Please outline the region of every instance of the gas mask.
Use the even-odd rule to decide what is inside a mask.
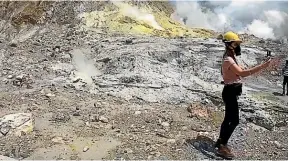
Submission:
[[[235,51],[236,56],[240,56],[241,54],[241,48],[239,44],[238,46],[234,48],[234,53]]]
[[[239,45],[235,47],[232,46],[231,42],[229,42],[225,44],[227,48],[233,48],[236,55],[236,56],[240,56],[241,54],[241,49],[240,45]]]

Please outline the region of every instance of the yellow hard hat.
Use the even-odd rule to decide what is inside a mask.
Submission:
[[[235,41],[242,42],[242,41],[237,34],[231,31],[228,32],[223,35],[223,41],[226,42],[231,42]]]

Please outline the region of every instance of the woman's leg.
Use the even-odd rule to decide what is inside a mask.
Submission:
[[[227,121],[225,121],[230,123],[227,125],[227,129],[226,132],[223,137],[223,144],[226,145],[232,134],[239,123],[239,111],[237,99],[237,95],[236,97],[231,97],[229,103],[226,110],[227,112]]]
[[[218,140],[216,144],[217,149],[218,147],[217,154],[223,158],[228,159],[232,159],[235,157],[234,156],[231,152],[231,150],[225,145],[229,142],[228,141],[239,122],[239,113],[238,106],[237,97],[236,93],[237,89],[229,86],[225,87],[224,88],[222,95],[223,100],[225,104],[225,115],[224,120],[221,126],[220,135]]]
[[[288,76],[285,77],[286,83],[287,92],[286,95],[288,95]]]
[[[239,123],[239,111],[238,107],[237,96],[234,96],[234,89],[227,88],[227,90],[223,90],[222,96],[225,104],[225,115],[224,120],[221,126],[220,135],[218,140],[216,144],[216,148],[220,146],[220,144],[226,145],[234,130]]]

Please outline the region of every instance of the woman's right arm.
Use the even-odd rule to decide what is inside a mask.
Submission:
[[[265,68],[269,66],[270,62],[270,60],[264,63],[249,69],[244,70],[241,68],[236,64],[231,65],[230,68],[233,72],[242,77],[246,77],[250,75],[254,74]]]

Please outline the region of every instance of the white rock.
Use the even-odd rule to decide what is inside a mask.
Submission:
[[[266,144],[266,141],[261,141],[262,144]]]
[[[98,115],[94,115],[90,116],[90,121],[93,122],[97,122],[99,118],[98,119]]]
[[[136,116],[137,115],[141,114],[141,111],[135,111]]]
[[[52,140],[53,142],[63,144],[64,142],[62,137],[54,137]]]
[[[83,149],[83,152],[87,152],[89,149],[88,145],[87,147],[86,145]]]
[[[70,59],[71,58],[69,54],[65,54],[61,57],[65,59]]]
[[[123,151],[126,153],[133,153],[133,151],[129,148],[127,148]]]
[[[28,133],[33,131],[34,125],[34,120],[31,113],[19,113],[15,114],[12,114],[6,115],[0,119],[0,123],[1,131],[4,130],[4,131],[8,130],[7,134],[11,133],[10,132],[17,136],[21,136],[22,133]],[[9,126],[9,130],[8,128]]]
[[[85,122],[86,126],[89,127],[91,126],[89,122]]]
[[[23,74],[16,76],[16,77],[17,80],[21,80],[26,76]]]
[[[100,116],[99,118],[99,122],[100,121],[104,123],[108,123],[109,121],[107,120],[109,119],[103,116]]]
[[[176,142],[176,140],[174,139],[169,139],[168,138],[167,143],[172,143],[172,144]]]
[[[204,103],[209,104],[210,102],[210,100],[206,99],[205,98]]]
[[[160,124],[164,127],[169,127],[171,125],[167,122],[163,122]]]
[[[274,141],[274,145],[275,144],[277,148],[282,148],[282,146],[278,141]]]
[[[11,79],[13,78],[13,75],[10,75],[6,78]]]
[[[55,51],[58,52],[61,50],[59,48],[55,48]]]
[[[182,129],[183,130],[185,131],[189,129],[188,128],[187,126],[183,126]]]
[[[55,95],[51,93],[46,94],[47,97],[54,97]]]

